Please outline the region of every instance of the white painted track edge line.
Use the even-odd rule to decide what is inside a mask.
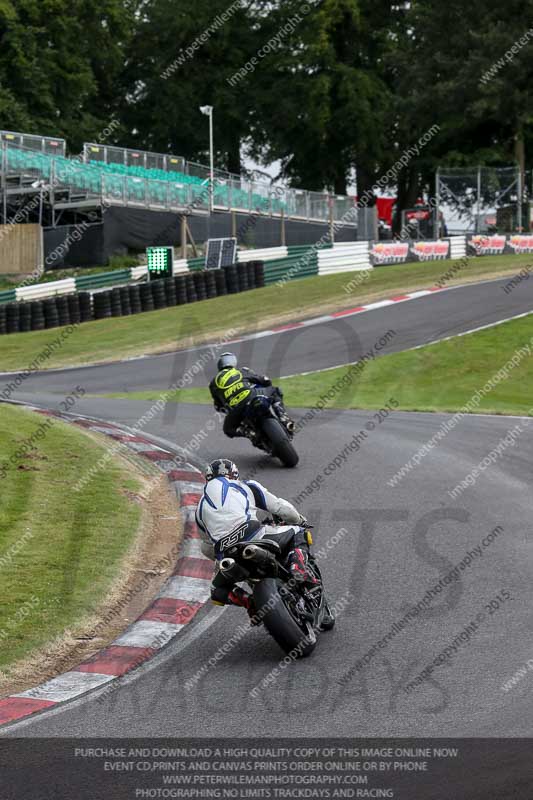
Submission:
[[[502,325],[511,321],[529,316],[533,314],[533,310],[511,317],[461,332],[448,336],[426,342],[397,352],[409,352],[446,341],[461,337]],[[285,379],[311,375],[345,367],[353,366],[361,362],[361,358],[358,361],[350,362],[324,368],[289,375],[279,376]],[[394,355],[394,353],[387,353],[386,355]]]

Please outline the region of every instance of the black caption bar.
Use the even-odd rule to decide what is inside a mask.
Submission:
[[[306,798],[395,798],[401,800],[529,800],[533,797],[533,739],[203,739],[185,740],[157,739],[0,739],[0,800],[150,800],[184,798],[195,800],[214,798],[241,800],[248,798],[295,799]]]

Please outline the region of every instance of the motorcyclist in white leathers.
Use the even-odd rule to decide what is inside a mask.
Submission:
[[[234,532],[246,527],[245,536],[240,540],[251,542],[265,537],[277,542],[286,558],[292,578],[299,583],[315,584],[317,580],[308,569],[309,544],[306,533],[301,527],[306,525],[306,520],[291,503],[274,495],[257,481],[239,481],[239,470],[233,462],[227,459],[218,459],[209,464],[205,472],[206,484],[196,510],[196,520],[202,539],[202,552],[211,559],[219,560],[224,556],[220,544]],[[250,595],[216,569],[212,584],[211,595],[213,602],[223,605],[229,604],[244,606],[252,616],[254,610]],[[264,525],[261,521],[270,515],[282,520],[288,525],[282,526]]]

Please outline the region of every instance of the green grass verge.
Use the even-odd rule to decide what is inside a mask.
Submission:
[[[356,408],[379,409],[384,407],[392,400],[401,410],[443,412],[453,412],[462,408],[479,389],[522,348],[530,346],[531,356],[524,350],[517,366],[509,370],[507,378],[498,381],[496,386],[482,398],[475,411],[482,413],[511,414],[527,414],[533,408],[533,315],[485,330],[414,350],[381,357],[367,364],[349,387],[339,391],[326,405],[331,408]],[[280,379],[279,383],[284,392],[287,405],[291,407],[313,407],[347,372],[347,366],[298,377]],[[197,388],[175,392],[171,399],[176,402],[210,403],[210,396],[207,389]],[[162,392],[156,390],[111,396],[148,400],[157,399]]]
[[[167,351],[198,342],[232,336],[245,331],[264,329],[273,324],[323,313],[335,309],[347,308],[388,296],[394,292],[431,287],[462,262],[439,261],[379,268],[371,272],[366,280],[361,280],[361,273],[342,273],[329,276],[307,278],[288,282],[281,288],[275,285],[227,297],[217,298],[183,306],[126,317],[84,323],[62,341],[41,365],[42,369],[79,364],[87,364],[150,353]],[[61,336],[61,329],[0,336],[0,370],[25,369],[52,342]],[[533,255],[487,257],[468,260],[445,285],[449,285],[504,275],[511,276],[533,261]],[[357,284],[352,291],[346,292],[352,278]]]
[[[91,614],[105,597],[136,535],[140,519],[140,507],[127,495],[140,490],[140,484],[118,459],[111,459],[98,469],[80,492],[73,492],[72,487],[106,452],[102,446],[77,429],[54,420],[51,427],[43,427],[50,419],[28,411],[2,404],[0,408],[0,447],[4,469],[0,472],[2,499],[0,512],[0,668],[9,675],[9,665],[59,636],[74,623]],[[31,436],[36,443],[27,456],[16,453]]]
[[[531,316],[419,349],[385,356],[368,363],[352,387],[343,391],[331,401],[330,407],[379,409],[386,406],[391,399],[403,410],[441,412],[454,412],[465,406],[475,393],[508,362],[519,349],[529,345],[531,355],[524,355],[517,366],[509,370],[507,378],[497,382],[496,386],[483,397],[475,410],[480,413],[513,414],[527,414],[533,405],[533,316]],[[289,405],[300,406],[314,405],[346,372],[346,367],[289,379],[281,381]]]

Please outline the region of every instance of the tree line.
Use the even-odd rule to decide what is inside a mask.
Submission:
[[[531,164],[532,127],[529,95],[533,65],[533,28],[528,28],[533,1],[455,0],[307,0],[5,0],[0,0],[0,128],[63,136],[77,153],[84,140],[98,140],[111,119],[118,120],[108,143],[178,154],[206,164],[208,157],[208,126],[198,107],[212,104],[216,110],[216,166],[241,173],[244,152],[261,163],[280,162],[280,174],[295,187],[346,194],[356,170],[359,194],[366,192],[431,130],[439,129],[390,180],[402,208],[411,206],[423,191],[432,191],[436,166]]]

